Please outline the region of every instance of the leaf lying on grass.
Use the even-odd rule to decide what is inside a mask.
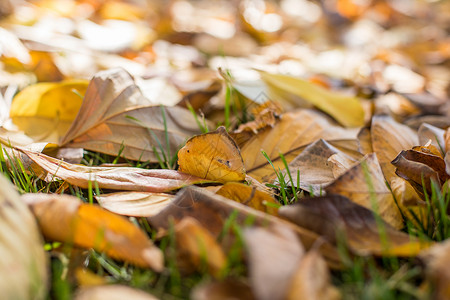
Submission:
[[[231,299],[254,300],[255,298],[251,290],[249,285],[245,282],[232,279],[227,279],[223,281],[205,283],[198,285],[192,290],[190,297],[193,300],[210,300]]]
[[[210,182],[210,181],[186,174],[174,170],[160,169],[144,169],[128,167],[92,167],[70,164],[60,160],[38,153],[29,151],[24,149],[19,150],[24,153],[39,166],[48,173],[45,178],[47,181],[51,181],[56,177],[66,181],[71,184],[83,188],[88,188],[90,183],[96,185],[100,188],[108,189],[133,191],[156,192],[165,192],[183,187],[192,184]]]
[[[141,267],[148,267],[160,273],[163,269],[163,255],[160,249],[154,246],[152,242],[143,231],[125,218],[102,209],[96,205],[82,203],[78,198],[69,195],[47,194],[26,194],[21,197],[29,206],[37,219],[42,233],[47,240],[64,242],[86,248],[93,248],[100,252],[104,252],[113,258],[127,261]]]
[[[122,69],[114,69],[97,73],[91,81],[87,90],[83,103],[77,116],[66,135],[61,139],[61,145],[81,148],[111,155],[116,155],[122,151],[122,156],[128,159],[145,161],[158,162],[158,156],[163,157],[162,147],[167,154],[174,155],[180,146],[187,138],[200,133],[195,118],[189,110],[179,107],[161,107],[143,96],[141,92],[130,75]]]
[[[75,296],[74,300],[100,300],[104,299],[115,300],[129,299],[132,300],[155,300],[159,299],[154,296],[143,291],[126,286],[122,285],[102,285],[100,286],[88,287],[79,289]]]
[[[0,284],[1,297],[5,299],[46,299],[48,271],[48,260],[44,250],[42,237],[35,220],[27,207],[20,199],[19,195],[8,181],[1,174],[0,176],[0,246],[0,273],[3,274]]]
[[[425,242],[421,242],[405,233],[399,231],[380,219],[371,211],[359,205],[354,203],[344,196],[336,195],[331,195],[323,197],[306,198],[293,205],[284,206],[279,209],[279,215],[300,226],[313,231],[323,236],[329,241],[333,243],[340,243],[339,238],[344,238],[348,243],[349,249],[354,253],[362,255],[381,255],[414,257],[423,249],[431,245]]]
[[[215,131],[193,137],[187,141],[185,146],[179,150],[178,157],[179,171],[190,174],[198,177],[222,182],[235,181],[243,181],[245,178],[245,170],[243,161],[238,147],[235,142],[228,134],[225,127],[221,126]]]

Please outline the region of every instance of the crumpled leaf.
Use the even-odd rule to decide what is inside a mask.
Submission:
[[[179,150],[178,155],[179,171],[202,178],[220,182],[239,181],[243,181],[246,175],[244,165],[239,148],[235,142],[228,134],[225,127],[221,126],[215,131],[193,137],[187,141],[185,146]]]
[[[266,228],[258,227],[244,228],[243,233],[247,251],[247,258],[249,266],[249,279],[254,294],[257,299],[268,300],[278,300],[285,299],[287,291],[290,281],[296,270],[296,268],[303,256],[304,250],[294,231],[284,226],[274,225]]]
[[[352,147],[352,142],[356,142],[357,129],[345,129],[337,125],[326,116],[319,112],[307,109],[302,109],[296,111],[285,113],[280,116],[280,120],[271,128],[266,129],[253,136],[240,146],[244,164],[248,174],[260,181],[266,181],[274,176],[274,170],[265,157],[262,155],[261,150],[266,152],[276,168],[284,169],[283,163],[279,158],[280,152],[284,155],[288,163],[292,161],[301,151],[303,147],[321,138],[331,143],[338,140],[345,140],[347,147]]]
[[[128,286],[115,284],[117,285],[103,285],[91,287],[87,287],[79,289],[76,293],[74,299],[77,300],[103,300],[101,299],[118,300],[126,299],[135,300],[159,300],[154,296],[141,290],[135,289]]]
[[[102,194],[95,197],[101,207],[117,214],[138,217],[146,217],[155,215],[168,205],[174,197],[174,195],[165,193],[134,192],[118,192],[116,193]]]
[[[448,267],[450,263],[450,241],[448,238],[446,241],[437,244],[433,246],[419,254],[419,258],[425,262],[426,275],[433,284],[433,299],[440,300],[450,299],[450,271]]]
[[[336,300],[341,299],[340,293],[330,282],[330,276],[328,268],[324,260],[317,251],[311,250],[304,255],[291,281],[288,291],[286,299],[291,300],[301,299],[320,300]]]
[[[159,169],[145,169],[130,167],[91,167],[80,165],[70,164],[43,154],[30,151],[23,149],[19,150],[24,153],[40,167],[46,172],[44,180],[51,181],[56,177],[66,181],[71,184],[84,188],[88,188],[91,181],[92,186],[96,185],[100,188],[119,190],[139,191],[160,193],[180,188],[187,185],[198,183],[204,183],[209,181],[187,174],[181,173],[175,170]]]
[[[162,210],[158,215],[147,218],[150,224],[155,228],[169,229],[170,225],[169,219],[173,219],[175,223],[187,216],[195,218],[201,225],[209,230],[216,238],[221,234],[224,224],[230,216],[236,214],[235,221],[241,226],[246,224],[246,220],[253,219],[253,225],[266,227],[271,224],[279,224],[290,227],[297,235],[300,239],[304,247],[308,249],[314,245],[318,237],[310,231],[292,224],[276,217],[263,213],[249,207],[197,187],[189,186],[178,192],[176,197],[169,206]],[[341,266],[340,259],[335,248],[325,241],[318,246],[319,251],[324,257],[329,265],[336,268]]]
[[[83,102],[82,98],[86,91],[89,82],[85,80],[68,80],[57,83],[38,83],[27,87],[17,94],[14,98],[11,107],[10,116],[19,129],[36,141],[41,141],[55,143],[59,142],[60,137],[64,136],[68,130],[76,116]]]
[[[44,237],[49,240],[69,243],[86,248],[93,248],[100,252],[104,252],[113,258],[127,261],[141,267],[148,267],[158,272],[163,271],[163,255],[160,249],[154,246],[152,242],[143,231],[125,218],[104,210],[96,205],[83,203],[77,198],[69,195],[49,194],[26,194],[21,197],[30,207],[37,220]]]
[[[385,178],[389,183],[392,178],[397,177],[395,173],[395,167],[390,163],[402,150],[411,148],[419,144],[417,133],[407,126],[401,124],[393,120],[391,117],[383,115],[377,115],[372,118],[371,134],[373,149],[376,154]]]
[[[347,127],[356,127],[364,125],[364,111],[359,99],[356,97],[344,95],[337,92],[330,91],[318,85],[314,84],[302,79],[286,75],[276,74],[272,74],[264,72],[260,72],[262,79],[268,84],[270,88],[283,90],[292,94],[296,95],[309,102],[332,117],[341,124]]]
[[[339,177],[332,183],[325,188],[326,194],[339,194],[347,197],[354,202],[378,213],[384,220],[392,226],[398,229],[403,227],[403,218],[393,197],[390,191],[387,187],[379,164],[376,155],[372,153],[364,157],[359,164],[355,165],[345,173]]]
[[[0,283],[0,290],[2,294],[2,298],[9,299],[46,299],[47,289],[48,267],[48,259],[44,250],[42,237],[39,231],[37,224],[29,210],[21,200],[18,194],[9,182],[5,179],[3,175],[0,175],[0,211],[1,215],[0,222],[0,273],[4,275]]]
[[[88,88],[80,111],[66,135],[61,139],[61,144],[70,147],[78,147],[111,155],[119,153],[126,159],[159,162],[155,150],[160,157],[164,157],[160,145],[164,148],[165,155],[172,157],[187,138],[200,133],[194,116],[186,109],[179,107],[164,107],[158,106],[158,102],[150,100],[144,97],[132,78],[124,69],[113,69],[97,73],[91,81]]]
[[[192,300],[214,300],[233,299],[250,300],[254,300],[255,298],[251,291],[250,287],[247,283],[231,279],[227,279],[222,281],[208,283],[199,285],[194,288],[190,296]]]
[[[182,270],[189,272],[193,269],[200,271],[205,269],[213,276],[218,277],[226,265],[226,258],[222,249],[210,232],[206,229],[195,219],[191,217],[184,217],[179,223],[175,225],[175,234],[177,257],[177,262]]]
[[[295,204],[284,206],[279,209],[279,215],[288,220],[300,226],[313,231],[323,236],[332,243],[336,243],[340,237],[345,237],[347,241],[349,249],[354,253],[361,255],[381,255],[414,257],[423,249],[429,246],[429,243],[421,242],[405,233],[397,230],[382,220],[377,220],[373,212],[364,207],[354,203],[344,196],[338,195],[331,195],[323,197],[306,198]],[[379,226],[383,226],[382,232]]]
[[[280,206],[279,202],[275,200],[273,196],[263,191],[256,189],[256,187],[252,187],[245,184],[233,182],[229,182],[222,186],[216,193],[217,194],[251,207],[258,210],[269,213],[269,214],[276,215],[278,207]]]

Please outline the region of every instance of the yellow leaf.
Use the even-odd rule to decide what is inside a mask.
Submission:
[[[83,100],[82,98],[88,86],[88,81],[84,80],[70,80],[58,83],[40,83],[27,87],[15,96],[11,106],[10,115],[14,123],[29,136],[38,140],[43,140],[50,142],[58,143],[60,137],[66,133],[77,114],[81,106]]]
[[[364,111],[359,99],[356,97],[344,95],[339,93],[330,91],[322,87],[296,77],[278,74],[272,74],[264,72],[260,72],[262,78],[272,89],[276,89],[296,95],[309,102],[332,117],[341,124],[347,127],[356,127],[364,125]]]
[[[243,161],[238,147],[235,142],[228,134],[225,128],[221,126],[216,131],[196,136],[187,141],[186,145],[178,152],[178,162],[180,171],[186,173],[202,178],[208,179],[221,182],[238,181],[243,181],[245,178],[245,170]]]

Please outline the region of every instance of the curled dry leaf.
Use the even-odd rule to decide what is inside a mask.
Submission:
[[[67,195],[49,194],[26,194],[21,197],[29,206],[34,214],[45,238],[49,240],[69,243],[86,248],[93,248],[99,251],[104,252],[113,258],[127,261],[141,267],[148,267],[159,272],[163,270],[163,255],[159,248],[155,247],[145,233],[125,218],[104,210],[97,205],[85,204],[75,197]]]
[[[220,182],[237,181],[243,181],[246,175],[244,165],[239,148],[235,142],[228,134],[225,127],[221,126],[215,131],[193,137],[187,141],[185,146],[178,151],[178,158],[179,170],[184,173],[191,174],[198,177]]]
[[[376,154],[385,178],[389,182],[396,177],[395,172],[395,167],[390,163],[402,150],[409,149],[419,144],[417,133],[407,126],[401,124],[393,120],[390,116],[378,115],[372,118],[371,134],[373,150]]]
[[[254,300],[255,298],[253,294],[249,285],[244,282],[240,281],[229,279],[223,281],[204,284],[201,284],[197,286],[192,290],[191,297],[192,300],[214,300],[233,299],[250,300]]]
[[[0,284],[1,297],[5,299],[46,299],[47,289],[48,267],[48,260],[44,250],[42,237],[35,220],[27,207],[21,200],[18,193],[14,189],[10,183],[1,174],[0,179],[0,194],[0,273],[3,274]]]
[[[256,187],[252,187],[241,183],[229,182],[220,188],[216,193],[217,194],[251,207],[258,210],[269,213],[276,216],[277,210],[280,205],[272,196],[266,192],[256,189]]]
[[[297,96],[309,102],[318,108],[331,116],[341,124],[347,127],[355,127],[364,125],[364,111],[359,99],[355,97],[344,95],[337,92],[330,91],[320,86],[302,79],[290,76],[278,74],[271,74],[264,72],[260,72],[262,79],[268,84],[271,89],[281,90]]]
[[[186,109],[179,107],[160,107],[150,100],[144,97],[132,78],[124,69],[114,69],[97,73],[91,81],[87,90],[83,103],[77,116],[66,135],[61,139],[61,144],[70,147],[78,147],[115,156],[120,152],[126,159],[159,162],[154,152],[155,151],[162,155],[159,145],[169,144],[165,150],[166,154],[175,154],[179,147],[187,138],[200,133],[194,116]]]
[[[286,299],[291,300],[301,299],[320,300],[337,300],[341,299],[339,291],[331,284],[329,271],[325,261],[317,251],[312,250],[304,255],[291,281],[288,291]]]
[[[177,262],[180,266],[182,270],[189,272],[194,269],[201,271],[201,270],[205,269],[213,276],[218,277],[223,269],[226,265],[226,258],[222,249],[210,232],[206,229],[195,219],[191,217],[184,217],[179,223],[175,225],[175,234],[177,257]]]
[[[292,161],[303,149],[307,145],[321,138],[328,141],[346,140],[347,147],[356,141],[357,129],[345,129],[337,125],[325,115],[313,110],[304,109],[286,113],[280,116],[280,120],[271,128],[266,128],[246,141],[241,147],[241,152],[247,172],[257,180],[263,181],[274,176],[274,170],[267,160],[261,152],[262,149],[267,153],[274,165],[275,169],[284,169],[283,163],[279,158],[280,152],[284,155],[288,163]]]
[[[83,188],[88,188],[90,183],[96,185],[100,188],[119,190],[154,192],[159,193],[181,188],[181,187],[197,183],[204,183],[209,181],[187,174],[181,173],[175,170],[159,169],[144,169],[129,167],[91,167],[66,163],[66,162],[38,153],[22,149],[19,150],[24,153],[40,167],[48,173],[45,178],[47,181],[51,181],[56,177],[66,181],[71,184]]]
[[[373,212],[360,205],[354,203],[344,196],[338,195],[332,195],[323,197],[307,198],[295,204],[279,208],[279,215],[300,226],[313,231],[323,236],[330,242],[336,243],[340,237],[345,237],[351,251],[360,255],[381,255],[414,257],[423,249],[429,246],[429,243],[421,242],[417,240],[405,233],[397,230],[377,217]]]
[[[156,297],[143,291],[126,286],[122,285],[102,285],[100,286],[88,287],[79,289],[76,293],[74,299],[77,300],[100,300],[104,299],[115,300],[121,300],[125,299],[134,300],[159,300]]]
[[[26,135],[31,137],[35,141],[58,143],[60,138],[66,133],[77,115],[83,101],[82,97],[86,92],[88,85],[88,81],[82,80],[72,80],[56,83],[37,83],[26,88],[16,95],[11,106],[10,115],[13,121]]]
[[[433,284],[433,292],[434,296],[433,299],[440,300],[450,299],[450,291],[449,287],[450,281],[450,271],[448,267],[450,263],[450,240],[448,239],[441,243],[435,245],[424,251],[420,253],[419,258],[425,262],[426,270],[426,274],[429,279]]]
[[[262,227],[256,227],[244,228],[243,233],[247,251],[247,257],[249,268],[249,278],[253,292],[257,299],[268,300],[278,300],[285,299],[289,284],[304,253],[303,247],[293,230],[285,226],[273,225],[266,228]]]
[[[150,224],[155,228],[162,228],[168,230],[170,226],[169,218],[172,218],[176,223],[188,216],[195,218],[201,225],[209,230],[216,239],[222,232],[225,223],[233,213],[233,218],[238,224],[242,226],[246,224],[246,220],[253,220],[254,226],[266,226],[272,224],[279,224],[283,226],[287,226],[293,230],[300,239],[304,247],[308,249],[313,246],[319,237],[315,233],[278,218],[261,212],[221,196],[194,186],[190,186],[180,191],[170,205],[161,211],[158,215],[147,218]],[[340,259],[335,248],[331,246],[328,242],[324,241],[319,248],[319,250],[330,266],[337,268],[341,266]]]
[[[325,188],[325,192],[333,194],[339,194],[347,197],[352,201],[369,209],[373,210],[377,213],[388,223],[392,226],[398,229],[403,227],[403,218],[393,197],[390,191],[386,186],[385,181],[379,164],[375,154],[369,154],[364,157],[359,164],[355,165],[345,173],[339,177],[332,183]]]
[[[101,207],[117,214],[138,217],[149,217],[157,214],[170,203],[175,196],[171,194],[161,193],[137,192],[119,192],[117,193],[103,194],[95,197]]]

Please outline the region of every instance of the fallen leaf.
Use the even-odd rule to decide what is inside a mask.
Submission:
[[[301,299],[322,300],[335,300],[342,299],[338,289],[332,285],[329,271],[325,261],[316,250],[311,250],[305,254],[300,262],[288,288],[288,291],[286,299],[291,300]]]
[[[251,300],[255,299],[250,287],[247,283],[230,279],[228,279],[223,281],[201,284],[195,287],[190,295],[192,300],[215,300],[232,299]]]
[[[0,272],[4,274],[0,284],[0,289],[2,294],[2,298],[9,299],[46,299],[48,279],[48,259],[44,250],[42,237],[35,220],[27,207],[22,201],[10,182],[7,181],[5,177],[1,174],[0,179],[0,183],[2,187],[0,190],[0,211],[1,215],[0,222]]]
[[[118,300],[126,299],[133,300],[159,300],[154,296],[141,290],[135,289],[128,286],[115,284],[117,285],[104,285],[91,287],[87,287],[79,289],[75,294],[74,300],[103,300],[101,299]]]
[[[330,119],[322,113],[316,111],[305,109],[295,111],[282,114],[279,121],[275,124],[273,128],[267,128],[254,135],[242,145],[240,145],[242,155],[247,173],[259,181],[266,181],[274,177],[274,170],[265,157],[262,155],[261,150],[266,152],[274,165],[275,169],[284,169],[283,163],[279,157],[280,152],[284,155],[288,163],[292,161],[303,149],[307,145],[321,138],[331,143],[340,140],[345,140],[346,147],[351,147],[352,142],[356,143],[357,129],[345,129],[337,125]]]
[[[11,106],[10,115],[13,121],[26,135],[31,137],[36,141],[40,141],[58,143],[60,138],[67,132],[78,112],[83,102],[82,98],[86,91],[88,86],[88,81],[84,80],[69,80],[58,83],[38,83],[27,87],[15,96]]]
[[[425,267],[426,275],[433,284],[433,291],[432,289],[433,299],[440,300],[450,299],[450,272],[448,266],[450,263],[450,240],[446,240],[433,246],[419,254],[419,258],[425,263]]]
[[[222,249],[210,232],[206,229],[195,219],[191,217],[185,217],[180,222],[175,225],[175,236],[177,256],[177,262],[179,265],[181,270],[186,270],[195,269],[199,271],[206,269],[209,273],[215,277],[219,277],[219,276],[226,265],[226,258]]]
[[[430,141],[432,145],[438,149],[441,153],[442,156],[445,152],[445,139],[444,135],[446,131],[442,129],[429,124],[424,123],[419,127],[418,131],[419,143],[420,145],[424,145]]]
[[[125,218],[104,210],[96,205],[82,203],[78,198],[69,195],[49,194],[26,194],[21,197],[29,206],[37,220],[43,235],[47,240],[64,242],[85,248],[93,248],[114,258],[127,261],[141,267],[148,267],[158,272],[163,271],[163,255],[160,249],[154,246],[152,242],[143,231]]]
[[[339,194],[347,197],[354,202],[378,213],[384,220],[392,226],[398,229],[403,227],[403,219],[395,201],[390,191],[387,187],[379,164],[375,154],[369,154],[362,159],[359,164],[355,165],[345,173],[339,177],[332,183],[325,188],[325,192],[332,194]]]
[[[294,231],[284,226],[279,226],[273,225],[266,228],[258,227],[244,228],[243,233],[244,239],[247,251],[247,257],[249,268],[249,281],[256,299],[271,300],[285,299],[291,278],[295,275],[296,268],[303,256],[304,250]]]
[[[382,115],[377,115],[372,118],[371,133],[373,150],[376,154],[385,178],[389,183],[393,178],[397,177],[395,173],[395,167],[390,163],[402,150],[409,149],[419,144],[417,133],[407,126],[401,124],[393,120],[391,117]]]
[[[159,106],[157,101],[145,98],[130,75],[122,69],[114,69],[97,73],[91,81],[88,88],[80,111],[66,135],[61,139],[61,145],[69,147],[78,147],[111,155],[119,153],[126,159],[159,162],[155,152],[161,157],[164,157],[159,145],[164,148],[164,154],[170,158],[188,138],[196,134],[200,133],[195,118],[189,110],[179,107],[167,107]]]
[[[255,187],[251,187],[245,184],[232,182],[229,182],[222,186],[216,193],[217,194],[251,207],[257,210],[271,214],[276,215],[278,207],[280,206],[280,203],[273,198],[273,196],[265,192],[259,190]]]
[[[331,116],[341,124],[347,127],[356,127],[364,125],[364,111],[359,99],[355,97],[344,95],[337,92],[330,91],[320,86],[298,78],[286,75],[276,74],[272,74],[264,72],[260,72],[262,79],[268,84],[270,88],[283,90],[290,93],[298,96],[308,101],[318,108]]]
[[[209,230],[213,236],[217,238],[222,232],[225,223],[232,215],[237,214],[233,218],[239,225],[244,226],[248,220],[253,220],[252,224],[256,226],[267,226],[271,224],[279,224],[290,227],[297,235],[300,239],[304,247],[308,249],[314,245],[318,237],[315,233],[297,226],[278,218],[261,212],[221,196],[197,187],[190,186],[181,190],[173,201],[157,215],[147,218],[150,224],[157,229],[161,228],[167,230],[170,228],[170,224],[169,219],[173,219],[175,223],[187,216],[195,218],[201,225]],[[326,260],[329,265],[335,268],[341,267],[340,259],[335,248],[325,241],[319,245],[319,250]]]
[[[243,161],[238,147],[235,142],[228,134],[225,127],[221,126],[215,131],[193,137],[187,141],[185,146],[178,151],[178,158],[179,170],[184,173],[191,174],[197,177],[221,182],[238,181],[243,181],[245,178],[245,170]]]
[[[324,196],[326,197],[305,198],[295,204],[284,206],[279,209],[279,215],[288,220],[300,226],[313,231],[323,236],[329,241],[333,243],[339,243],[341,238],[345,238],[351,251],[359,255],[376,255],[399,256],[414,257],[422,250],[428,247],[430,243],[420,241],[403,232],[397,230],[382,220],[378,220],[375,214],[366,208],[355,203],[343,196],[339,195]]]
[[[149,217],[157,214],[170,203],[174,196],[174,195],[163,193],[135,192],[116,192],[118,193],[102,194],[95,197],[101,207],[117,214],[128,216],[141,217]]]
[[[119,190],[139,191],[159,193],[181,188],[186,185],[209,182],[206,180],[199,178],[173,170],[161,169],[145,169],[130,167],[92,167],[70,164],[43,154],[25,150],[24,148],[19,150],[24,153],[33,161],[44,170],[49,173],[45,175],[45,180],[51,181],[56,177],[61,179],[73,185],[83,188],[88,188],[90,184],[96,185],[100,188]]]

